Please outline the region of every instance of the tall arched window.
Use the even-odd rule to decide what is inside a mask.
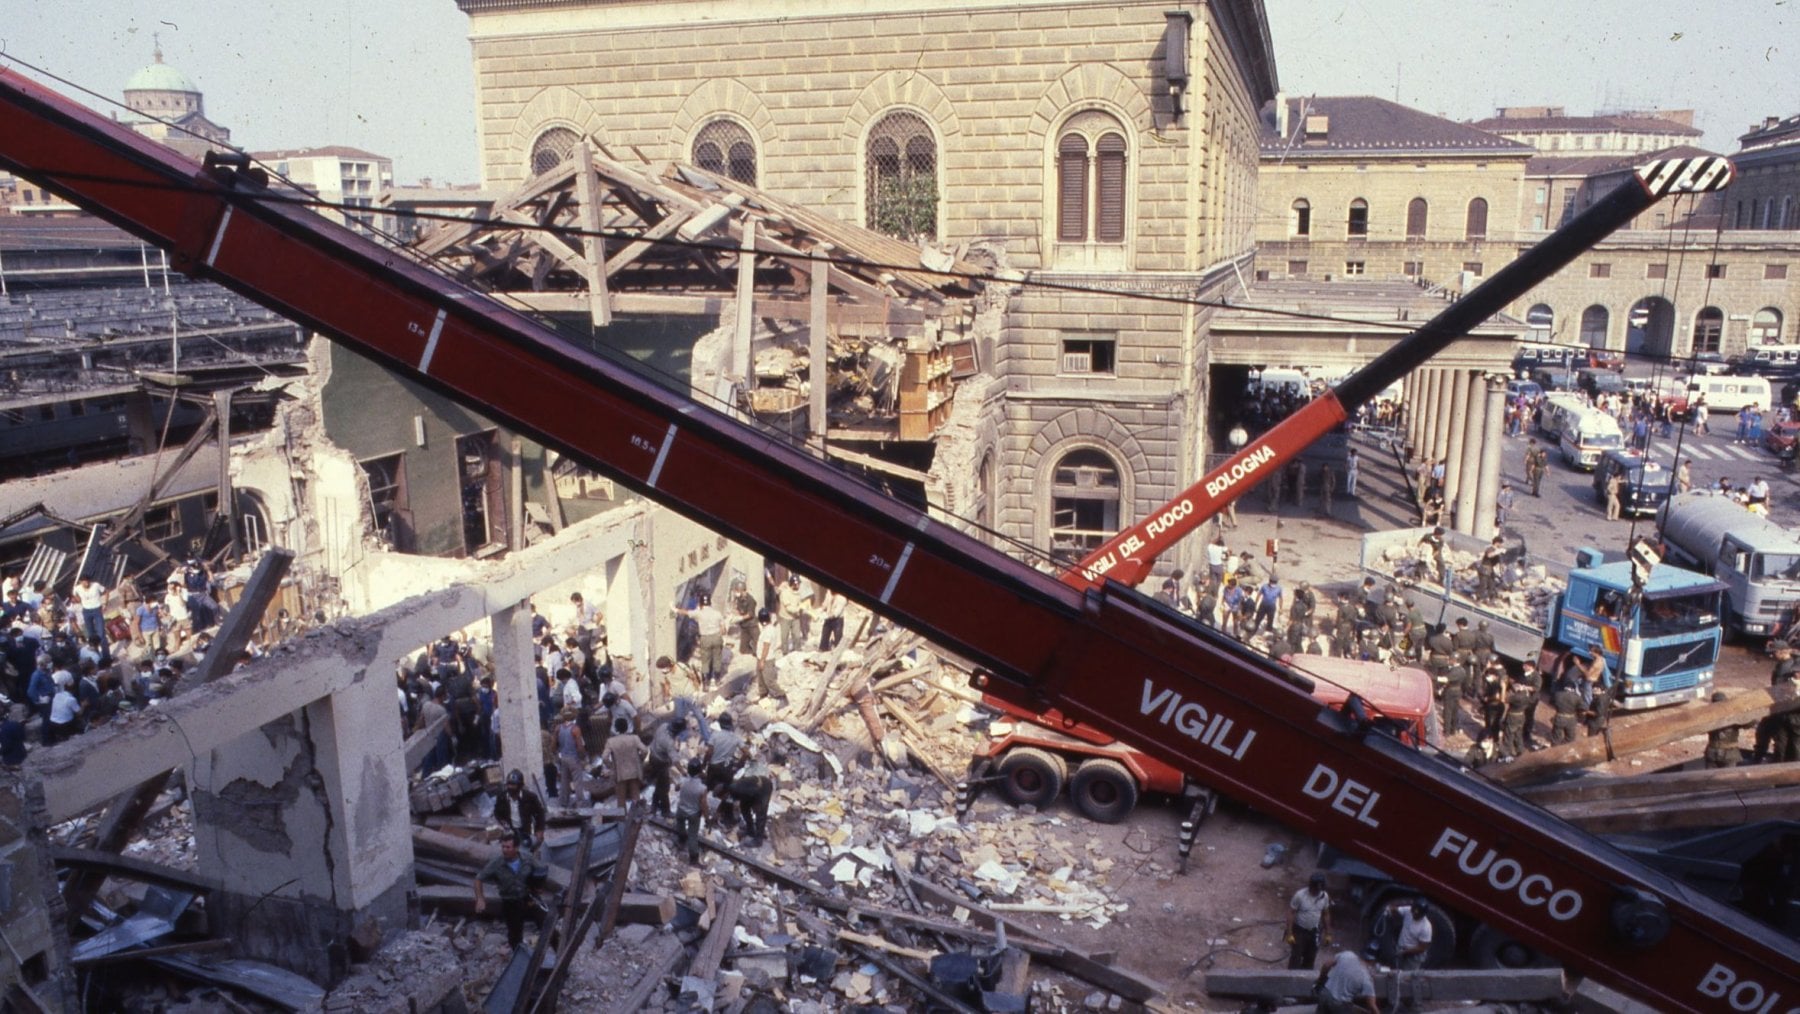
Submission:
[[[1551,305],[1540,303],[1532,305],[1526,314],[1526,322],[1531,332],[1532,341],[1549,341],[1554,328],[1554,312]]]
[[[1580,328],[1580,337],[1581,343],[1591,348],[1606,348],[1609,328],[1610,315],[1605,306],[1593,305],[1583,311]]]
[[[1291,235],[1298,237],[1310,237],[1310,204],[1305,198],[1299,198],[1294,201],[1291,207],[1290,227]]]
[[[1486,239],[1488,212],[1488,204],[1485,199],[1477,197],[1470,201],[1467,209],[1465,235],[1466,240],[1481,240]]]
[[[1753,315],[1750,325],[1748,338],[1750,345],[1764,345],[1781,344],[1783,317],[1778,308],[1766,307],[1759,310]]]
[[[1120,529],[1121,473],[1113,459],[1099,449],[1085,448],[1069,452],[1056,463],[1052,472],[1051,503],[1051,549],[1055,552],[1084,553],[1097,548]]]
[[[1426,200],[1421,197],[1416,197],[1408,203],[1406,227],[1406,236],[1410,239],[1422,239],[1426,235],[1428,216],[1428,206]]]
[[[1097,111],[1085,111],[1068,120],[1057,144],[1058,241],[1117,243],[1125,240],[1127,188],[1127,146],[1122,128],[1113,117]]]
[[[1358,237],[1366,236],[1368,232],[1368,204],[1364,199],[1358,198],[1352,200],[1349,205],[1347,219],[1347,236]]]
[[[692,156],[694,164],[705,170],[750,185],[756,185],[757,158],[755,146],[748,130],[736,121],[720,118],[706,123],[695,136]]]
[[[552,127],[539,134],[532,146],[530,156],[531,172],[533,176],[542,175],[554,169],[571,155],[580,141],[580,137],[574,130],[564,127]]]
[[[866,155],[866,193],[867,227],[902,239],[936,238],[938,203],[937,156],[935,136],[921,115],[898,109],[883,116],[869,133]]]
[[[1702,309],[1695,317],[1692,350],[1694,354],[1710,352],[1715,353],[1720,352],[1724,315],[1718,308],[1709,306]]]

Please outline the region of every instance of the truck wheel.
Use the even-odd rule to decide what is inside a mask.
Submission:
[[[1486,924],[1479,924],[1473,932],[1468,947],[1469,962],[1475,967],[1483,969],[1530,969],[1559,967],[1558,962],[1529,945],[1518,941],[1502,931]]]
[[[1124,819],[1135,806],[1139,793],[1136,781],[1124,766],[1115,761],[1096,758],[1082,762],[1070,782],[1070,796],[1077,810],[1089,819],[1102,823],[1116,823]]]
[[[1027,747],[1015,747],[1007,752],[999,766],[1002,794],[1015,806],[1033,805],[1041,809],[1057,798],[1067,777],[1066,766],[1061,758],[1044,751]]]

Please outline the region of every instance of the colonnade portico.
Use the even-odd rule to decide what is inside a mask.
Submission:
[[[1494,535],[1504,435],[1506,377],[1483,370],[1451,367],[1426,367],[1412,374],[1403,389],[1407,412],[1405,434],[1414,462],[1423,469],[1440,460],[1445,464],[1444,498],[1447,510],[1444,524],[1455,530],[1484,538]]]

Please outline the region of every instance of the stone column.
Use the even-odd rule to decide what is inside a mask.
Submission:
[[[209,898],[208,924],[234,941],[233,955],[272,962],[323,984],[336,984],[348,970],[348,955],[340,945],[361,922],[376,921],[395,933],[407,924],[406,894],[412,883],[412,848],[404,757],[390,660],[383,660],[343,688],[222,747],[196,754],[188,770],[194,814],[197,867],[224,885]]]
[[[501,742],[503,771],[519,770],[524,774],[527,786],[543,795],[543,754],[539,722],[530,610],[522,604],[496,613],[490,619],[493,648],[494,673],[499,712],[497,723]]]
[[[1450,442],[1451,424],[1454,417],[1453,406],[1453,379],[1450,371],[1441,369],[1434,371],[1436,375],[1433,416],[1434,420],[1431,454],[1432,460],[1445,458]]]
[[[1450,393],[1447,402],[1446,436],[1441,456],[1445,461],[1444,501],[1447,509],[1456,503],[1462,469],[1461,465],[1466,438],[1469,408],[1469,388],[1470,372],[1466,370],[1452,370],[1447,380]]]
[[[1484,422],[1476,480],[1475,514],[1473,532],[1477,537],[1490,538],[1495,534],[1495,515],[1501,478],[1502,453],[1504,442],[1503,428],[1505,413],[1505,379],[1498,375],[1487,375],[1486,380]]]
[[[1416,395],[1413,405],[1412,429],[1413,433],[1413,458],[1422,460],[1426,456],[1433,424],[1431,409],[1432,382],[1430,370],[1417,370],[1413,375],[1418,379],[1415,387]]]
[[[1483,438],[1486,431],[1486,399],[1483,375],[1475,371],[1460,371],[1459,376],[1467,379],[1466,408],[1459,445],[1460,451],[1454,500],[1456,505],[1457,530],[1470,534],[1476,532],[1476,506]]]
[[[1404,420],[1403,434],[1409,453],[1416,447],[1416,435],[1414,423],[1417,415],[1414,406],[1419,390],[1419,381],[1417,371],[1403,379],[1401,404]]]

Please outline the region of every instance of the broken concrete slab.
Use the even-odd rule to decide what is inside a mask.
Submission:
[[[1401,973],[1382,971],[1374,973],[1377,995],[1388,996],[1398,975],[1403,990],[1408,983],[1417,983],[1422,994],[1435,1002],[1542,1002],[1562,999],[1566,991],[1561,969],[1503,969],[1499,970],[1429,970]],[[1308,996],[1317,977],[1313,971],[1259,970],[1216,970],[1205,973],[1205,984],[1208,995],[1219,996],[1274,998]]]

